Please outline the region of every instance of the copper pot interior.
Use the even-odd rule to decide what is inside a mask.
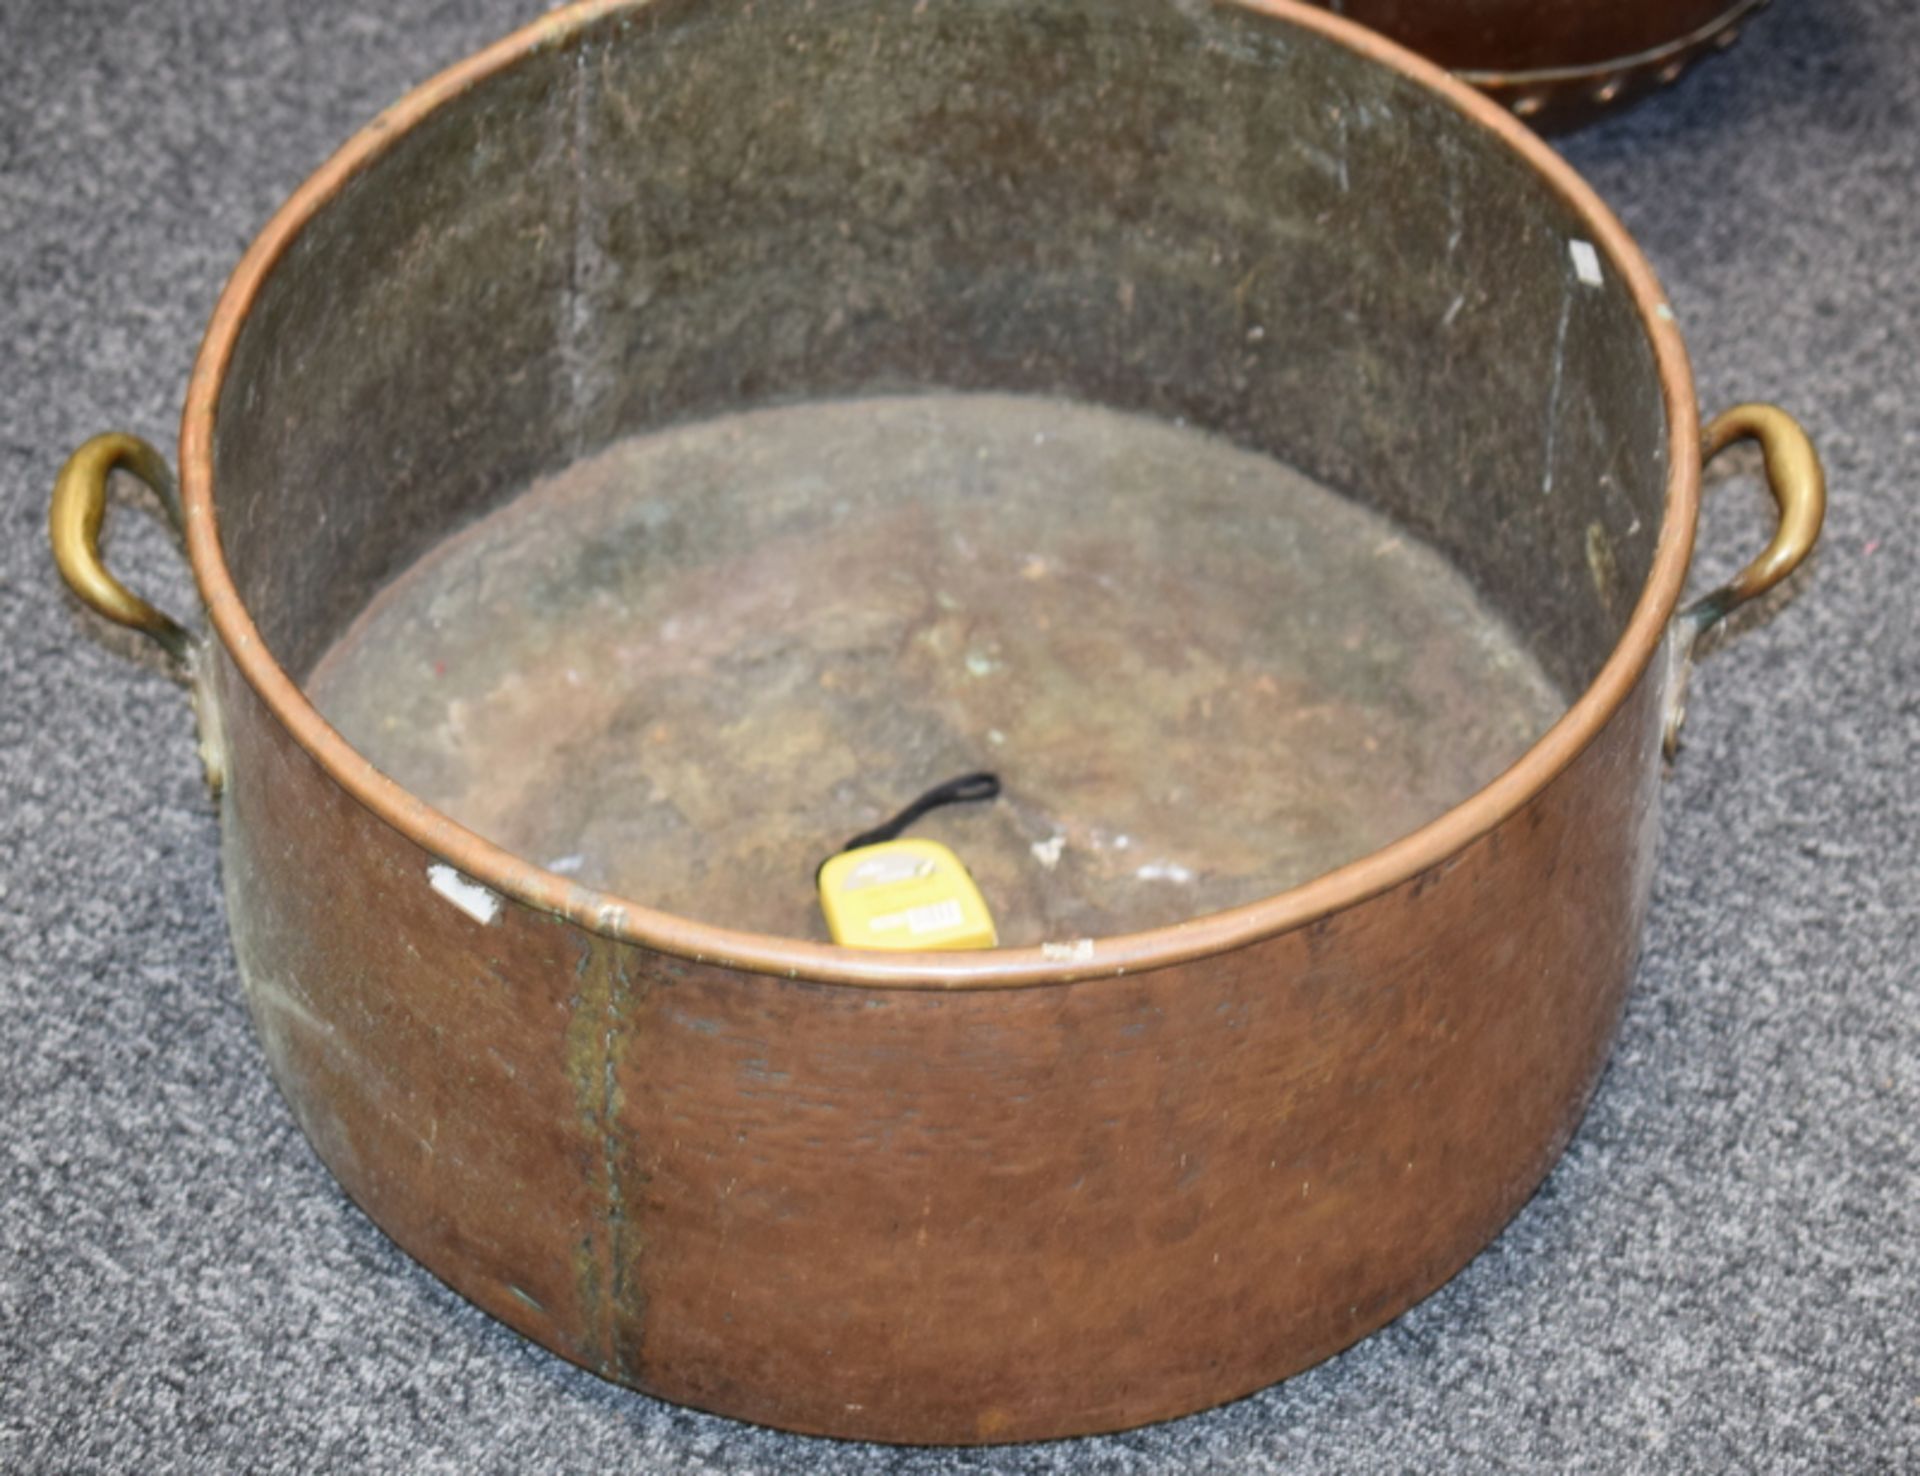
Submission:
[[[354,744],[415,791],[520,854],[667,910],[764,932],[813,936],[812,862],[922,786],[971,766],[1003,771],[1005,803],[933,823],[969,859],[1014,944],[1159,925],[1274,892],[1400,836],[1491,780],[1597,675],[1649,575],[1668,470],[1660,380],[1631,296],[1566,204],[1521,157],[1422,84],[1312,31],[1246,10],[1052,1],[920,8],[863,3],[764,12],[673,2],[598,20],[506,66],[402,135],[322,209],[263,283],[226,376],[215,440],[216,507],[231,572],[270,649]]]

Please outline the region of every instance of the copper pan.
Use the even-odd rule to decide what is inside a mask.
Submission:
[[[793,1430],[884,1441],[991,1443],[1113,1430],[1204,1408],[1282,1379],[1375,1330],[1455,1274],[1525,1202],[1566,1144],[1598,1079],[1632,973],[1648,894],[1661,777],[1695,640],[1806,557],[1822,517],[1819,463],[1783,412],[1747,405],[1700,429],[1679,330],[1646,261],[1589,188],[1507,112],[1430,63],[1349,22],[1297,3],[756,4],[597,0],[545,18],[422,86],[352,139],[267,224],[221,296],[186,397],[178,513],[210,629],[198,636],[122,588],[98,561],[107,474],[120,466],[171,494],[163,459],[125,435],[89,442],[61,473],[51,517],[59,567],[87,605],[158,640],[193,691],[222,827],[228,919],[266,1060],[302,1127],[347,1192],[403,1247],[479,1306],[565,1357],[655,1396]],[[304,673],[383,582],[520,486],[622,436],[746,406],[931,387],[1064,394],[1206,427],[1301,467],[1420,534],[1468,574],[1570,694],[1552,728],[1487,786],[1390,843],[1272,896],[1147,930],[961,954],[871,953],[709,924],[583,885],[440,814],[357,753],[308,701]],[[1760,441],[1782,520],[1768,551],[1727,588],[1683,605],[1704,459],[1741,438]]]

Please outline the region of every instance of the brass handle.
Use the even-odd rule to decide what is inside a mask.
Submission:
[[[1775,587],[1805,561],[1816,544],[1826,514],[1825,474],[1811,440],[1793,417],[1777,406],[1749,402],[1731,408],[1714,419],[1704,432],[1703,461],[1709,461],[1736,441],[1752,439],[1761,445],[1768,484],[1780,514],[1775,533],[1767,548],[1732,580],[1690,605],[1678,618],[1674,644],[1674,670],[1664,744],[1669,759],[1676,753],[1685,713],[1685,692],[1695,646],[1701,637],[1735,610]]]
[[[113,469],[124,466],[152,488],[158,496],[177,535],[183,533],[183,521],[174,477],[164,458],[150,444],[130,434],[115,432],[93,437],[72,454],[56,478],[49,518],[49,531],[55,562],[65,582],[87,606],[114,622],[141,631],[160,645],[177,664],[188,665],[194,641],[182,625],[127,589],[104,567],[98,546],[105,513],[108,478]]]
[[[1826,502],[1825,475],[1817,454],[1808,436],[1791,415],[1773,404],[1749,403],[1733,407],[1713,420],[1704,434],[1703,460],[1710,461],[1735,441],[1754,439],[1762,448],[1768,482],[1780,515],[1775,535],[1768,547],[1730,582],[1701,599],[1683,613],[1696,638],[1740,606],[1767,592],[1793,572],[1811,553],[1823,524]]]

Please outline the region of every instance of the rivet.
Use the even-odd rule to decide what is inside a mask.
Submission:
[[[1732,26],[1715,37],[1713,43],[1717,49],[1724,51],[1734,45],[1739,38],[1741,32],[1739,26]]]
[[[1536,116],[1546,107],[1547,99],[1544,94],[1534,93],[1515,98],[1511,105],[1512,112],[1518,117],[1525,118]]]
[[[1658,79],[1661,84],[1669,86],[1678,81],[1685,71],[1685,61],[1677,60],[1668,64],[1659,71]]]
[[[1611,104],[1620,94],[1623,86],[1623,78],[1616,76],[1608,79],[1596,89],[1593,95],[1596,102],[1603,105]]]

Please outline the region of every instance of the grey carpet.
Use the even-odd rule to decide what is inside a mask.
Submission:
[[[332,1185],[269,1084],[244,1013],[221,918],[214,822],[195,773],[186,705],[169,682],[111,650],[58,592],[43,550],[44,498],[62,455],[96,429],[126,426],[171,449],[191,354],[222,277],[271,208],[359,122],[424,76],[526,18],[528,0],[356,5],[334,0],[0,0],[0,404],[5,404],[0,632],[0,1470],[1274,1471],[1858,1471],[1920,1468],[1920,996],[1920,783],[1920,577],[1914,501],[1920,494],[1920,10],[1908,0],[1787,0],[1684,87],[1567,145],[1663,272],[1693,349],[1704,404],[1775,397],[1802,413],[1827,455],[1835,496],[1825,547],[1798,600],[1721,650],[1698,675],[1689,747],[1666,788],[1665,845],[1642,966],[1612,1067],[1568,1156],[1510,1230],[1448,1287],[1384,1332],[1291,1383],[1219,1411],[1124,1436],[991,1452],[896,1451],[799,1440],[664,1406],[576,1371],[489,1322],[394,1249]],[[1750,480],[1719,489],[1705,527],[1704,579],[1753,550],[1764,505]],[[174,609],[190,604],[180,564],[151,526],[119,518],[115,560]]]

